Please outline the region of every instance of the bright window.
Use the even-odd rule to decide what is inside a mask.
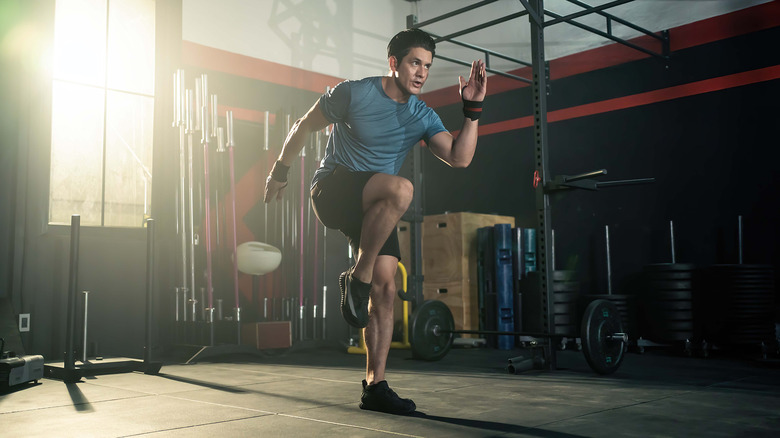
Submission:
[[[80,214],[82,225],[129,227],[142,227],[144,218],[150,216],[154,87],[155,0],[56,0],[53,74],[52,131],[49,214],[49,223],[69,223],[72,214]]]

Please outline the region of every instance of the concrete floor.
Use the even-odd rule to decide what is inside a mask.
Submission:
[[[641,354],[628,353],[621,368],[613,376],[598,376],[589,369],[581,353],[574,351],[558,352],[559,371],[530,371],[514,376],[504,370],[507,358],[520,353],[481,349],[455,349],[439,362],[412,361],[410,351],[391,350],[388,381],[401,396],[414,399],[419,409],[416,416],[404,417],[364,411],[357,407],[363,375],[364,356],[347,354],[341,346],[312,345],[273,355],[224,357],[191,365],[165,364],[158,375],[131,373],[95,376],[71,385],[47,378],[0,393],[1,436],[68,437],[184,436],[189,437],[237,436],[286,437],[317,436],[360,437],[389,436],[466,437],[780,437],[780,376],[776,363],[715,355],[705,359],[679,356],[660,349]]]

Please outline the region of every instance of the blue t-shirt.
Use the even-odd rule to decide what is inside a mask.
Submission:
[[[326,119],[334,124],[333,131],[328,140],[324,157],[319,168],[313,177],[312,186],[323,177],[332,173],[337,165],[341,165],[353,171],[370,171],[396,175],[399,171],[408,152],[421,140],[427,141],[436,134],[446,130],[438,115],[422,101],[412,94],[407,103],[399,103],[386,96],[382,86],[382,77],[369,77],[358,81],[344,81],[319,98],[319,106]]]

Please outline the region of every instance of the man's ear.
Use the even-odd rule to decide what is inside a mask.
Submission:
[[[396,72],[398,67],[398,61],[396,57],[394,56],[390,56],[388,59],[389,67],[392,72]]]

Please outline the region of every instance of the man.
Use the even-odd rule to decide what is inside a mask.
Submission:
[[[385,368],[393,331],[393,303],[396,293],[394,279],[400,254],[396,225],[413,200],[413,187],[409,180],[396,176],[408,152],[422,139],[436,156],[453,167],[467,167],[472,160],[477,142],[479,117],[487,85],[485,66],[482,61],[473,61],[468,81],[459,76],[460,93],[464,103],[464,123],[456,138],[445,129],[438,115],[417,97],[426,81],[435,52],[435,42],[428,34],[418,29],[407,29],[394,36],[388,44],[389,75],[343,82],[319,98],[305,115],[294,124],[285,141],[282,151],[267,180],[264,200],[281,199],[289,167],[311,133],[335,124],[320,167],[315,173],[311,186],[312,204],[318,218],[325,226],[342,230],[356,253],[356,264],[339,276],[342,315],[350,325],[363,329],[367,353],[367,367],[360,408],[398,414],[411,414],[416,408],[414,401],[398,397],[385,380]]]

